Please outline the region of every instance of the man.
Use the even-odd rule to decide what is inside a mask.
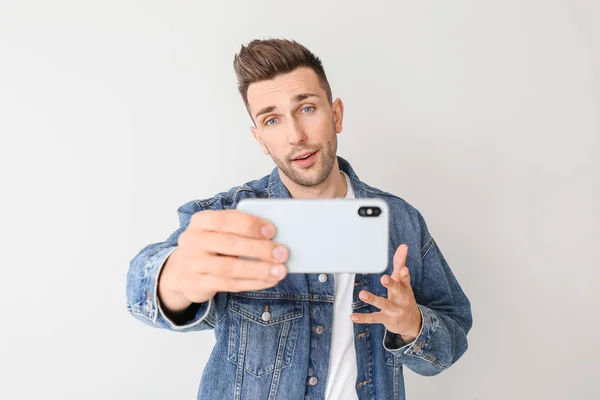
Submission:
[[[127,279],[128,311],[148,325],[180,332],[214,329],[217,341],[203,374],[198,399],[404,399],[403,365],[422,375],[435,375],[453,365],[467,349],[467,334],[472,326],[471,305],[455,278],[420,213],[402,199],[362,183],[347,161],[337,155],[337,134],[341,133],[344,107],[340,98],[334,101],[321,61],[303,46],[291,40],[253,40],[235,56],[234,65],[241,94],[253,122],[252,135],[278,166],[267,176],[206,199],[190,201],[178,208],[180,227],[163,242],[148,245],[132,259]],[[390,238],[389,265],[384,274],[287,274],[285,263],[290,251],[272,240],[277,228],[268,222],[235,210],[237,203],[244,198],[291,198],[379,197],[390,205]]]

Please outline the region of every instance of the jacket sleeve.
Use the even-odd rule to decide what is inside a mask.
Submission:
[[[451,270],[440,249],[428,230],[422,217],[419,215],[422,233],[422,241],[424,245],[421,250],[422,268],[421,280],[418,291],[415,295],[416,302],[423,317],[421,330],[416,339],[411,343],[405,344],[400,335],[385,330],[383,344],[385,348],[399,358],[400,362],[418,374],[426,376],[436,375],[453,365],[468,349],[467,335],[472,326],[471,304]]]
[[[153,327],[183,332],[204,330],[214,328],[216,321],[216,309],[225,302],[226,293],[219,293],[206,302],[192,305],[182,319],[175,321],[168,318],[161,307],[158,297],[158,278],[167,259],[178,246],[178,237],[188,226],[193,214],[203,210],[196,201],[190,201],[177,209],[181,227],[171,234],[165,241],[151,244],[143,248],[130,262],[127,276],[126,291],[127,309],[129,313],[138,320]]]

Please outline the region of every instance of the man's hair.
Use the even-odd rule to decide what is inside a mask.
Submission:
[[[242,47],[239,53],[234,56],[234,68],[238,81],[238,89],[247,108],[248,104],[247,92],[250,84],[261,81],[272,79],[278,76],[292,71],[299,67],[310,67],[318,76],[322,87],[327,94],[328,101],[332,104],[332,93],[321,60],[304,46],[292,40],[280,39],[257,40],[257,39]]]

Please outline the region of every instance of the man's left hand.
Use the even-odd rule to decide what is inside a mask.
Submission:
[[[389,332],[400,334],[403,340],[407,344],[415,340],[421,329],[422,317],[414,296],[410,281],[410,273],[406,263],[408,248],[407,244],[401,244],[396,251],[393,260],[393,272],[391,277],[385,273],[380,280],[383,286],[387,288],[388,292],[387,298],[377,296],[365,290],[360,292],[359,296],[362,301],[379,308],[380,312],[366,313],[354,313],[350,316],[353,322],[370,324],[377,323],[383,324]]]

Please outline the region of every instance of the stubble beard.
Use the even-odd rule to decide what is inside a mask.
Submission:
[[[319,153],[319,158],[317,162],[318,165],[314,164],[306,171],[302,169],[298,169],[294,167],[289,159],[284,160],[274,157],[271,153],[271,157],[279,169],[283,173],[293,182],[304,187],[313,187],[318,185],[325,181],[332,171],[336,159],[337,149],[337,134],[334,133],[328,142],[326,147],[318,149]],[[312,172],[316,169],[316,173]],[[298,152],[293,153],[298,155]]]

